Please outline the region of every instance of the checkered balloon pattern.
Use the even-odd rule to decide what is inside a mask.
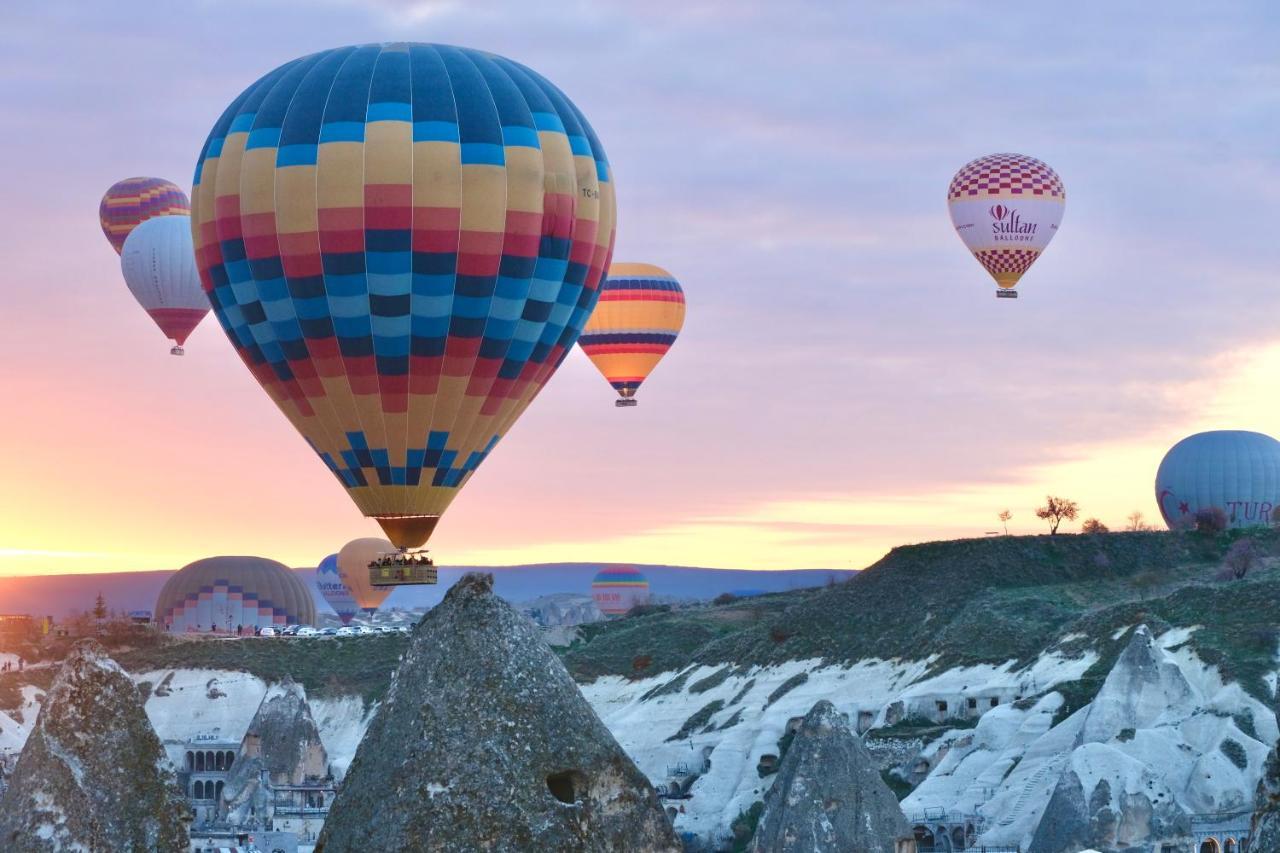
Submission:
[[[101,200],[99,208],[100,224],[105,235],[118,254],[122,252],[125,241],[134,228],[142,222],[157,216],[174,215],[189,215],[190,203],[186,194],[176,185],[166,180],[152,177],[134,177],[119,181],[111,186]]]
[[[192,225],[202,282],[223,328],[251,372],[338,479],[364,514],[376,518],[399,548],[423,545],[434,522],[558,367],[592,312],[613,245],[616,203],[605,151],[580,111],[550,82],[522,65],[492,54],[441,45],[395,43],[343,47],[290,61],[246,89],[218,120],[201,153],[194,178]]]
[[[657,266],[637,263],[616,263],[610,267],[599,301],[578,342],[584,352],[614,389],[625,399],[632,396],[671,347],[682,327],[685,315],[685,297],[679,282],[668,272]]]

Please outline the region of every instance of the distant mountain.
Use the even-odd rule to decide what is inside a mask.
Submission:
[[[117,611],[152,610],[161,587],[174,572],[152,571],[0,578],[0,612],[61,616],[91,609],[100,591],[109,608]],[[602,563],[550,563],[512,566],[441,567],[437,586],[402,587],[395,590],[383,606],[409,609],[433,606],[456,580],[469,571],[493,572],[496,593],[515,604],[558,593],[589,593],[592,578]],[[652,594],[665,599],[704,600],[729,591],[741,595],[783,591],[819,586],[853,573],[841,570],[758,571],[659,565],[637,565],[650,581]],[[315,568],[295,569],[315,595],[320,613],[330,612],[314,585]]]

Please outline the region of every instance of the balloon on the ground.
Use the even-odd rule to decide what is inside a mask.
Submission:
[[[1159,466],[1155,484],[1156,500],[1165,522],[1172,530],[1193,524],[1197,511],[1216,507],[1224,512],[1231,528],[1270,524],[1272,512],[1280,505],[1280,441],[1256,431],[1223,431],[1200,432],[1181,440],[1167,452]]]
[[[122,272],[129,290],[166,337],[174,341],[176,345],[171,351],[178,354],[189,335],[210,310],[209,302],[202,288],[196,267],[191,236],[190,217],[183,215],[173,215],[150,219],[137,226],[126,240],[121,259]]]
[[[1041,254],[1057,232],[1065,207],[1065,188],[1062,180],[1052,168],[1038,159],[1020,154],[1005,153],[980,157],[963,166],[952,179],[948,192],[948,207],[953,225],[966,246],[1003,291],[1010,291]]]
[[[624,615],[635,606],[649,602],[649,582],[641,572],[632,566],[610,566],[602,569],[594,576],[591,589],[592,598],[600,611],[608,616]]]
[[[196,560],[167,579],[158,596],[154,612],[156,622],[173,632],[251,632],[255,628],[299,624],[315,624],[315,604],[311,593],[295,573],[279,562],[253,556],[221,556]]]
[[[392,542],[379,538],[360,538],[349,542],[341,548],[337,558],[337,569],[341,581],[347,589],[358,608],[369,614],[374,613],[390,594],[391,588],[373,586],[370,581],[369,566],[377,557],[395,551]]]
[[[684,294],[679,282],[667,271],[654,265],[639,263],[615,263],[610,268],[601,289],[600,298],[578,341],[584,352],[619,395],[618,405],[626,405],[673,344],[683,325],[686,310]]]
[[[338,554],[330,554],[319,563],[316,573],[316,585],[322,596],[339,617],[343,625],[348,624],[360,609],[350,590],[342,579],[338,566]]]
[[[580,111],[557,88],[534,71],[500,56],[457,47],[402,43],[338,48],[288,62],[245,90],[217,121],[198,159],[193,190],[193,229],[202,279],[220,323],[248,368],[366,515],[375,518],[398,548],[422,547],[451,501],[559,366],[592,311],[613,244],[615,208],[610,172],[602,147]]]
[[[151,177],[135,177],[122,180],[112,185],[103,196],[99,208],[100,224],[105,235],[118,254],[122,252],[126,238],[137,225],[153,217],[172,215],[190,215],[190,203],[188,197],[178,186],[167,180]]]

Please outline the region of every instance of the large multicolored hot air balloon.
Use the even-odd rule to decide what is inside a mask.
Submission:
[[[422,547],[453,498],[558,367],[592,311],[613,242],[616,203],[605,153],[580,111],[550,81],[503,57],[463,48],[401,43],[338,48],[288,62],[248,88],[218,120],[199,157],[193,194],[193,226],[201,275],[216,315],[246,365],[367,516],[376,519],[399,550]]]
[[[210,310],[209,301],[204,292],[196,268],[192,244],[190,218],[184,215],[171,215],[149,219],[134,228],[126,240],[121,257],[122,273],[130,291],[164,334],[176,343],[169,351],[175,355],[183,355],[183,345],[189,335]]]
[[[671,347],[682,327],[685,315],[685,298],[680,284],[670,273],[654,265],[638,263],[616,263],[611,266],[602,288],[599,300],[578,341],[584,352],[619,395],[616,406],[635,406],[634,395],[641,384]]]
[[[1167,452],[1159,466],[1155,481],[1156,499],[1165,522],[1172,530],[1192,524],[1198,510],[1217,507],[1225,513],[1232,528],[1270,524],[1272,511],[1280,505],[1280,441],[1266,435],[1249,431],[1210,431],[1195,434],[1181,440]]]
[[[1065,190],[1062,180],[1053,169],[1041,161],[1024,155],[1005,153],[980,157],[963,166],[952,179],[948,192],[948,206],[953,225],[963,242],[998,284],[997,297],[1017,297],[1014,289],[1022,276],[1042,253],[1056,233],[1065,209]]]
[[[102,230],[117,253],[121,254],[126,239],[133,229],[142,222],[154,217],[173,215],[190,215],[190,203],[185,193],[176,185],[164,179],[149,177],[134,177],[122,180],[112,185],[104,195],[100,203],[99,214]]]
[[[609,566],[602,569],[594,576],[591,589],[592,598],[600,611],[608,616],[624,615],[634,607],[649,602],[649,583],[646,577],[633,566]]]
[[[322,596],[339,617],[343,624],[349,624],[359,608],[350,590],[343,581],[338,566],[338,554],[330,554],[319,563],[316,573],[316,585]]]
[[[391,592],[390,588],[375,586],[371,583],[369,567],[378,557],[394,550],[392,543],[386,540],[375,538],[360,538],[349,542],[341,548],[337,556],[337,568],[340,579],[347,589],[358,608],[368,614],[374,614]]]

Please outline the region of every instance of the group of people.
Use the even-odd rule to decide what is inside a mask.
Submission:
[[[0,672],[23,671],[25,662],[22,657],[18,656],[16,660],[16,667],[14,661],[7,661],[2,665],[0,665]]]

